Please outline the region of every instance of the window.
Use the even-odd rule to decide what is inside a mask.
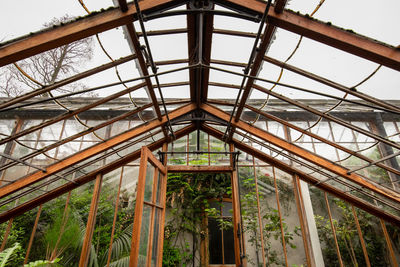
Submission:
[[[214,201],[210,202],[210,209],[215,209],[216,211],[215,216],[208,216],[208,242],[209,264],[210,266],[217,265],[235,265],[234,233],[232,222],[232,203],[230,199],[225,199],[222,201]]]

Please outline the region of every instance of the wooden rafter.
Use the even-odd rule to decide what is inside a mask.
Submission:
[[[263,62],[263,58],[270,45],[276,30],[276,27],[270,23],[267,18],[267,25],[263,34],[261,43],[258,48],[257,53],[251,68],[250,76],[257,77],[259,72]],[[250,94],[255,80],[252,78],[248,78],[246,85],[235,116],[236,123],[240,118],[243,111],[244,106]],[[284,7],[286,4],[287,0],[277,0],[275,4],[275,11],[279,13],[283,11]],[[263,23],[265,22],[260,22]]]
[[[400,50],[394,47],[360,35],[356,34],[349,30],[341,29],[296,13],[288,10],[283,10],[280,14],[273,9],[270,9],[268,16],[268,21],[278,27],[306,37],[325,44],[339,49],[375,62],[396,70],[400,70]],[[254,13],[260,15],[264,12],[266,4],[264,1],[252,0],[217,0],[216,2],[220,4],[231,8]]]
[[[127,12],[121,12],[118,8],[101,12],[100,14],[92,15],[76,21],[40,33],[34,34],[1,47],[0,52],[0,67],[48,50],[76,41],[113,28],[125,25],[133,21],[136,16],[136,10],[133,4],[129,4]],[[186,1],[170,0],[144,0],[139,2],[142,12],[147,12],[172,8],[181,4]]]
[[[149,76],[149,73],[147,69],[147,65],[141,49],[141,46],[135,29],[133,25],[133,23],[129,23],[124,27],[126,27],[130,40],[134,48],[137,58],[139,65],[139,72],[140,72],[142,76]],[[146,77],[144,79],[146,83],[146,91],[154,106],[154,109],[158,119],[161,120],[161,113],[160,108],[158,104],[153,85],[150,78]]]
[[[211,58],[211,49],[213,30],[213,21],[214,17],[213,14],[203,14],[201,13],[197,14],[189,13],[187,16],[188,49],[189,65],[200,63],[209,66]],[[208,93],[208,86],[210,69],[206,68],[200,68],[193,68],[189,70],[190,84],[190,94],[192,101],[198,103],[206,101]],[[187,4],[187,8],[190,9],[190,4]]]
[[[367,212],[379,217],[399,227],[400,227],[400,218],[383,210],[378,207],[367,202],[353,195],[343,192],[336,188],[326,183],[319,183],[319,180],[312,176],[285,163],[250,146],[232,137],[231,142],[236,148],[242,151],[252,155],[257,158],[278,168],[292,175],[297,175],[303,180],[310,184],[315,186],[327,192],[348,202],[353,204],[353,205],[366,211]],[[202,125],[202,130],[211,135],[221,140],[222,140],[224,133],[210,126],[206,125]]]
[[[21,102],[25,100],[30,99],[36,96],[50,92],[53,90],[74,82],[92,75],[108,69],[130,61],[136,58],[136,55],[130,55],[125,57],[103,65],[94,68],[80,73],[62,80],[40,89],[35,90],[14,98],[6,102],[0,104],[0,110],[5,108]]]
[[[327,170],[364,187],[389,199],[396,202],[400,202],[400,194],[398,193],[383,187],[375,183],[366,180],[355,173],[347,174],[348,170],[339,165],[335,164],[332,162],[291,143],[267,132],[242,121],[232,122],[232,125],[265,141],[281,148],[291,153]],[[201,108],[206,111],[223,120],[229,121],[229,114],[228,114],[217,108],[207,104],[203,104]]]
[[[93,156],[105,151],[128,140],[141,135],[157,127],[162,127],[167,121],[165,114],[160,122],[159,120],[154,120],[136,128],[130,130],[86,149],[47,167],[45,172],[39,171],[24,177],[12,183],[0,188],[0,199],[25,187],[42,180],[65,169]],[[170,120],[194,110],[194,104],[190,104],[179,108],[169,113]]]
[[[140,156],[140,149],[139,149],[127,155],[93,171],[74,180],[74,183],[70,182],[60,186],[50,191],[24,203],[1,214],[0,215],[0,223],[4,222],[14,217],[30,210],[40,205],[58,197],[95,179],[97,175],[102,173],[105,174],[112,171],[133,161],[138,159]],[[176,138],[180,138],[190,133],[196,129],[193,124],[179,130],[175,132]],[[151,150],[153,151],[161,147],[164,143],[172,141],[170,137],[158,140],[147,146]]]

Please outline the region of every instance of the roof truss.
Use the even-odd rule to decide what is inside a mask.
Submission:
[[[369,212],[395,224],[400,225],[399,218],[352,195],[346,193],[242,143],[233,138],[236,128],[247,132],[292,154],[363,187],[384,199],[400,203],[400,193],[382,186],[356,174],[343,167],[293,144],[275,135],[246,123],[243,118],[244,110],[248,109],[278,123],[296,129],[295,126],[266,112],[261,111],[248,104],[251,90],[255,89],[271,95],[308,112],[326,119],[331,119],[340,124],[341,120],[268,90],[255,83],[262,64],[266,61],[290,70],[379,106],[395,114],[400,114],[400,109],[396,106],[358,92],[334,82],[276,60],[265,55],[277,27],[281,28],[361,57],[396,70],[400,72],[400,50],[372,39],[324,23],[284,9],[286,0],[278,0],[273,8],[268,9],[266,26],[261,37],[261,42],[251,63],[229,62],[211,58],[211,51],[213,34],[225,34],[253,38],[256,34],[219,29],[214,29],[215,6],[219,5],[235,11],[230,15],[247,19],[259,20],[266,9],[267,2],[252,0],[216,0],[212,1],[144,0],[139,2],[141,11],[145,14],[161,18],[170,9],[180,6],[186,6],[187,28],[148,32],[147,35],[159,35],[188,33],[188,58],[156,62],[156,66],[183,63],[189,64],[189,81],[166,84],[166,86],[190,85],[190,103],[172,111],[161,111],[148,70],[149,65],[146,56],[142,53],[140,39],[145,33],[136,32],[132,22],[138,18],[135,6],[120,0],[120,7],[89,16],[61,26],[27,36],[6,44],[0,47],[0,67],[77,40],[120,26],[126,26],[135,54],[79,74],[0,104],[0,111],[13,108],[24,101],[67,84],[134,59],[139,61],[142,83],[46,121],[34,127],[17,132],[0,140],[0,144],[10,145],[19,138],[94,108],[140,88],[147,88],[151,103],[127,114],[103,123],[86,132],[91,132],[150,107],[154,108],[157,118],[93,146],[48,166],[45,170],[32,173],[0,188],[0,199],[59,173],[69,167],[91,158],[156,128],[162,128],[171,121],[178,124],[185,115],[194,122],[176,133],[177,138],[196,130],[201,129],[222,140],[221,132],[203,123],[214,116],[213,123],[232,126],[229,139],[236,147],[280,168],[291,174],[297,174],[304,180]],[[127,156],[111,163],[72,182],[67,183],[0,215],[1,222],[39,205],[94,179],[97,174],[108,172],[138,158],[140,153],[136,151]],[[226,84],[210,81],[210,64],[217,64],[249,68],[250,74],[244,86]],[[244,89],[239,105],[233,105],[238,108],[236,113],[229,114],[214,106],[219,101],[209,100],[208,85]],[[373,160],[305,130],[296,128],[301,132],[371,163]],[[392,142],[385,136],[364,131],[360,132],[391,148],[400,149],[400,145]],[[376,165],[400,177],[398,167],[377,162]],[[164,129],[165,137],[149,146],[155,150],[171,140]],[[54,148],[61,144],[71,141],[72,136],[50,146]],[[343,126],[356,130],[361,130],[343,121]],[[203,112],[210,114],[207,118],[196,117]],[[0,166],[1,170],[11,165]],[[230,102],[226,106],[233,106]]]

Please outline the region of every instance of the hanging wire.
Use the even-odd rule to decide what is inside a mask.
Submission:
[[[338,100],[342,100],[346,102],[366,107],[373,109],[380,110],[398,115],[400,115],[400,111],[390,109],[376,106],[362,102],[360,102],[353,100],[335,96],[323,93],[317,92],[301,87],[284,83],[277,82],[267,79],[261,78],[257,76],[246,75],[241,73],[224,69],[215,67],[214,66],[206,65],[203,64],[202,66],[205,67],[215,70],[227,73],[238,76],[240,76],[269,83],[274,84],[288,88],[313,94],[330,98]]]
[[[65,98],[71,96],[88,92],[91,92],[109,87],[115,86],[124,83],[132,82],[145,79],[146,78],[150,78],[155,76],[154,74],[152,75],[141,76],[139,77],[130,79],[122,81],[123,82],[116,82],[91,88],[86,89],[79,91],[56,96],[29,102],[30,103],[26,103],[9,107],[2,109],[0,109],[0,112],[3,112],[18,109],[20,108],[34,105],[51,101],[51,100]],[[200,65],[197,64],[165,71],[164,72],[160,72],[156,75],[163,75],[181,71],[193,68],[196,68]]]
[[[95,34],[96,38],[104,54],[108,57],[111,62],[115,62],[115,61],[112,56],[108,53],[103,44],[101,41],[99,34]],[[115,73],[118,79],[125,88],[129,88],[128,87],[125,82],[124,83],[121,77],[117,66],[115,66]],[[130,91],[128,95],[131,102],[135,108],[138,108],[139,106],[134,100]],[[93,12],[89,11],[89,10],[84,3],[83,0],[78,0],[81,5],[89,15],[90,14]],[[143,118],[141,113],[139,113],[138,116],[142,121],[146,123],[147,121]]]
[[[302,41],[303,37],[301,35],[294,49],[284,62],[285,63],[287,63],[295,54],[298,50]],[[319,9],[323,4],[325,1],[326,0],[321,0],[314,10],[311,14],[310,17],[312,17]],[[260,106],[258,110],[260,111],[265,108],[268,104],[270,99],[270,95],[268,95],[267,98],[264,103]],[[278,83],[279,83],[282,77],[284,72],[284,68],[282,67],[280,71],[280,73],[276,81]],[[260,114],[257,114],[255,119],[251,122],[250,121],[250,125],[254,125],[259,119],[260,118]],[[277,84],[273,84],[273,86],[269,89],[267,90],[272,91],[277,85]]]
[[[108,57],[110,61],[114,63],[115,61],[107,51],[104,46],[100,39],[99,34],[95,34],[98,44],[99,42],[100,47],[104,54]],[[128,87],[122,80],[122,79],[118,70],[118,66],[115,66],[114,69],[115,69],[115,73],[118,79],[125,88],[127,89]],[[92,13],[86,6],[83,1],[84,0],[78,0],[81,5],[89,15]],[[128,95],[131,102],[135,108],[139,107],[132,97],[131,92],[129,92]],[[138,115],[141,120],[145,123],[147,122],[142,117],[141,113],[138,114]],[[101,140],[104,141],[104,139],[100,137],[94,132],[93,133],[94,135]]]

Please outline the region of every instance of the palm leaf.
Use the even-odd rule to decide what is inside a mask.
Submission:
[[[12,257],[17,250],[21,249],[21,245],[19,243],[15,243],[14,246],[6,249],[0,253],[0,267],[4,267],[9,259]]]

